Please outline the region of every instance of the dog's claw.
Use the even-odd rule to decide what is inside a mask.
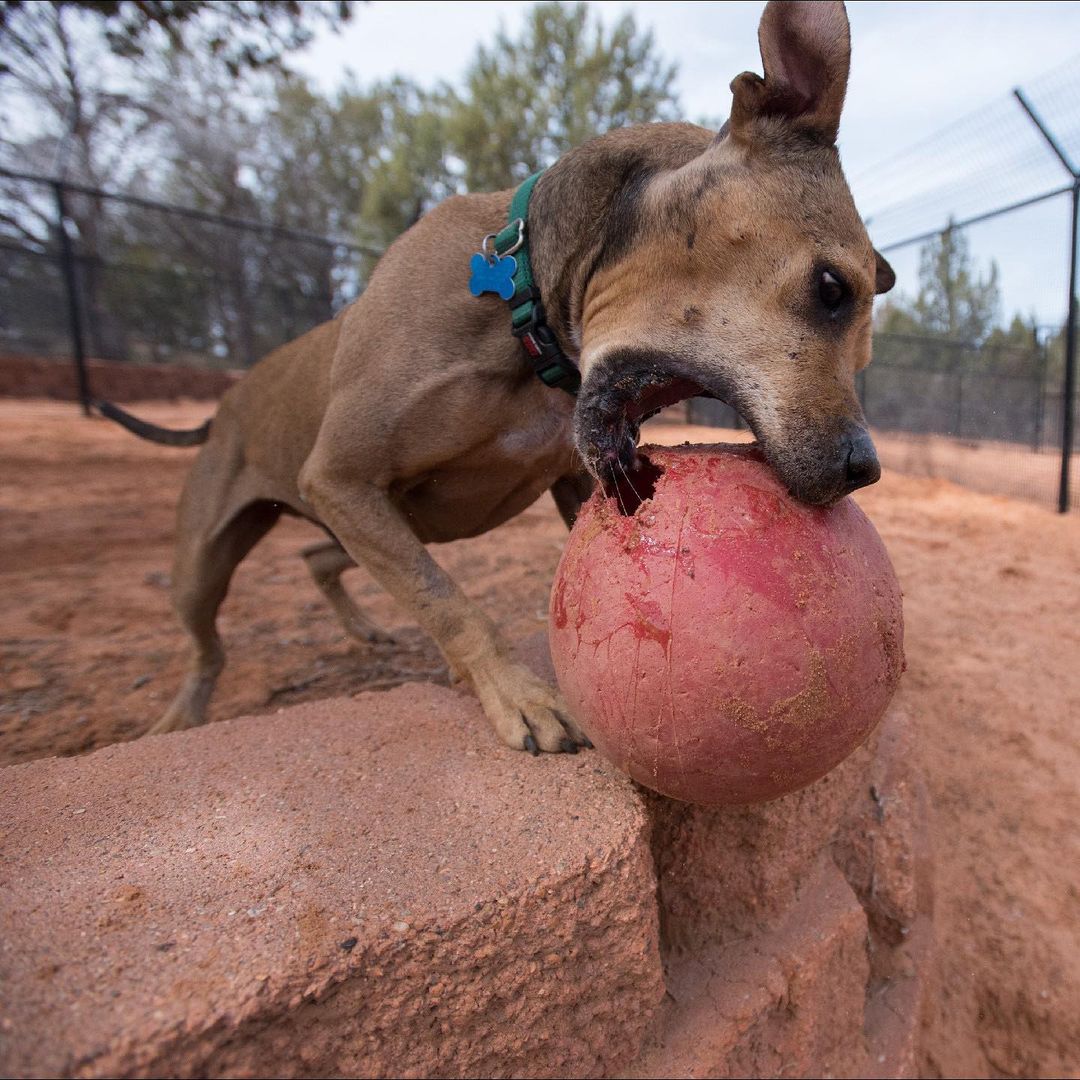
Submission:
[[[591,750],[595,749],[594,745],[591,741],[588,736],[583,734],[582,737],[583,740],[582,745],[586,748]]]
[[[567,712],[565,704],[556,689],[522,665],[512,663],[494,667],[490,671],[470,672],[470,679],[499,736],[506,745],[527,751],[534,756],[544,753],[573,753],[582,742],[582,733]]]

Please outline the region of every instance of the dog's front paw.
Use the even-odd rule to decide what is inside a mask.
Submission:
[[[592,744],[570,716],[560,693],[520,664],[505,662],[480,673],[473,672],[471,681],[484,709],[500,739],[511,748],[526,750],[536,756],[542,751],[576,753],[580,747],[592,748]]]

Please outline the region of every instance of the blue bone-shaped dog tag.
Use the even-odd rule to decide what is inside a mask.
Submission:
[[[503,256],[495,255],[490,261],[484,253],[476,253],[471,257],[470,266],[472,272],[469,282],[470,293],[477,297],[488,292],[495,293],[508,302],[513,296],[516,290],[512,279],[517,267],[516,259],[509,255]]]

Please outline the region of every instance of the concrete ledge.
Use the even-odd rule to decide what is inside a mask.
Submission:
[[[818,784],[770,804],[745,808],[698,808],[643,793],[594,754],[533,758],[499,747],[472,697],[428,685],[410,685],[391,692],[327,701],[110,748],[82,758],[36,762],[0,773],[0,1075],[152,1076],[564,1076],[916,1076],[919,1024],[933,962],[932,900],[922,785],[912,770],[908,723],[894,710],[874,739]],[[532,648],[522,658],[545,671],[543,649]]]
[[[931,868],[924,830],[926,813],[921,783],[913,771],[909,723],[894,709],[869,742],[820,782],[771,803],[741,808],[694,807],[649,797],[667,997],[651,1027],[644,1051],[630,1071],[636,1077],[748,1076],[917,1076],[917,1040],[933,955]]]
[[[870,1053],[867,1076],[918,1077],[919,1035],[934,976],[935,945],[932,848],[928,832],[928,796],[917,768],[910,724],[902,713],[894,710],[883,724],[879,744],[859,790],[833,840],[832,855],[860,901],[868,921],[867,950],[871,972],[866,991],[865,1033]]]
[[[668,967],[669,998],[645,1051],[630,1073],[633,1077],[768,1076],[864,1076],[868,1060],[863,1029],[864,997],[867,983],[866,918],[856,898],[832,860],[821,858],[800,891],[799,898],[768,933],[751,934],[684,955]]]
[[[49,760],[3,770],[0,788],[0,1072],[6,1075],[221,1075],[588,1076],[621,1071],[637,1056],[651,1013],[663,994],[647,817],[630,784],[590,754],[533,759],[497,746],[472,698],[436,687],[415,684],[394,691],[296,707],[274,717],[248,718],[109,748],[80,759]]]

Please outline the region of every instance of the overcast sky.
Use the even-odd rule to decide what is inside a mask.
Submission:
[[[870,214],[882,208],[874,190],[882,186],[876,165],[941,128],[1076,56],[1080,62],[1080,2],[888,2],[853,0],[848,5],[853,44],[852,74],[840,139],[842,157],[862,212]],[[294,63],[328,89],[336,85],[350,67],[363,84],[399,72],[425,84],[459,80],[477,42],[490,42],[501,21],[513,33],[530,4],[513,2],[410,2],[377,0],[356,8],[352,24],[340,35],[324,34]],[[689,118],[727,115],[730,103],[729,82],[740,70],[761,70],[755,32],[763,4],[756,2],[704,3],[597,0],[590,5],[608,22],[631,10],[640,25],[653,28],[660,51],[679,66],[678,92]],[[1018,271],[1013,282],[1003,273],[1007,304],[1054,318],[1054,301],[1041,302],[1047,286],[1045,274]],[[1041,282],[1041,290],[1021,285],[1024,277]],[[907,167],[920,168],[916,159],[908,159]]]

